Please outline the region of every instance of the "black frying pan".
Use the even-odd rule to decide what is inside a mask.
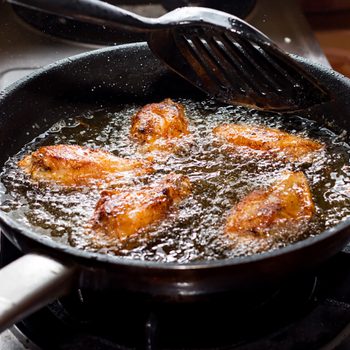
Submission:
[[[55,298],[75,288],[135,291],[152,295],[179,299],[224,291],[240,291],[260,287],[270,286],[303,271],[309,270],[317,266],[339,251],[350,239],[350,220],[343,222],[336,227],[319,235],[280,249],[254,256],[216,261],[183,264],[125,260],[121,258],[83,251],[63,245],[23,227],[0,211],[0,227],[9,240],[23,252],[24,256],[0,271],[0,331]],[[69,117],[108,104],[147,100],[156,101],[166,97],[201,97],[194,89],[168,71],[150,52],[145,43],[140,43],[99,50],[56,63],[11,86],[0,96],[0,165],[40,133],[46,130],[63,115]],[[326,68],[298,59],[304,67],[329,88],[334,100],[304,111],[305,115],[322,123],[332,122],[339,129],[350,131],[350,81]],[[39,126],[33,129],[33,123]]]

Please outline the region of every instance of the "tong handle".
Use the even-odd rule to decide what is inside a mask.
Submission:
[[[117,27],[134,31],[143,32],[157,29],[158,25],[155,19],[144,17],[133,13],[99,0],[16,0],[8,0],[8,2],[14,4],[52,14],[93,24],[104,25],[113,27]]]

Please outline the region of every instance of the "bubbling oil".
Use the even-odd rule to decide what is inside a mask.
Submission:
[[[141,106],[132,104],[94,111],[59,121],[47,131],[36,138],[6,162],[2,174],[2,197],[0,209],[27,227],[34,228],[38,234],[49,236],[55,240],[81,249],[135,259],[169,262],[184,262],[218,259],[255,254],[267,249],[275,249],[312,235],[317,235],[350,216],[350,173],[349,156],[350,148],[337,134],[313,121],[297,115],[289,116],[266,114],[241,107],[221,106],[212,101],[196,101],[179,99],[185,106],[190,125],[191,136],[189,141],[181,152],[159,160],[155,165],[156,173],[139,179],[124,179],[123,186],[139,187],[171,172],[186,174],[192,183],[192,193],[162,221],[146,232],[135,235],[122,241],[89,235],[86,229],[100,195],[100,190],[95,187],[66,188],[53,184],[33,183],[16,164],[26,154],[35,150],[40,146],[58,144],[76,144],[93,148],[101,148],[122,157],[139,158],[143,156],[129,137],[131,117]],[[286,236],[282,239],[273,241],[263,249],[260,244],[233,247],[223,231],[226,218],[233,205],[253,190],[266,187],[277,179],[284,170],[303,171],[308,179],[315,204],[315,213],[304,234]],[[224,123],[239,123],[261,125],[281,129],[301,136],[317,139],[325,145],[324,150],[316,153],[311,162],[289,163],[266,157],[258,160],[253,157],[244,157],[226,150],[224,146],[218,145],[212,133],[213,128]]]

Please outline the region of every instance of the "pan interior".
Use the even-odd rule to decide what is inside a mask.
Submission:
[[[208,100],[177,98],[177,102],[183,103],[190,122],[191,138],[180,153],[156,162],[156,174],[138,179],[124,179],[120,185],[140,187],[172,171],[189,175],[193,188],[192,195],[188,198],[161,223],[145,233],[137,235],[123,242],[117,240],[101,238],[92,241],[86,229],[101,191],[96,188],[64,189],[58,186],[32,183],[17,166],[17,162],[25,154],[43,145],[58,144],[77,144],[94,148],[103,148],[117,155],[130,158],[141,157],[135,144],[129,139],[130,118],[143,104],[131,103],[91,110],[68,118],[64,116],[49,129],[30,142],[17,154],[6,162],[2,176],[2,200],[1,209],[25,226],[33,228],[42,235],[46,235],[59,242],[85,250],[143,260],[185,263],[195,261],[222,259],[254,254],[282,247],[310,236],[317,235],[348,217],[350,210],[350,187],[349,147],[339,135],[319,123],[299,115],[268,114],[240,107],[224,106]],[[249,245],[232,245],[230,240],[223,234],[223,227],[230,208],[252,190],[265,187],[275,181],[286,170],[303,171],[308,178],[316,207],[316,212],[310,224],[299,232],[286,232]],[[311,162],[290,163],[270,158],[256,160],[227,152],[226,145],[218,146],[211,132],[215,126],[228,122],[265,125],[319,140],[326,145],[324,150],[316,154]]]

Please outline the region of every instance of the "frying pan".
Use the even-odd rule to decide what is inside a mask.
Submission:
[[[24,256],[0,270],[0,330],[4,329],[25,316],[54,299],[76,288],[111,291],[120,290],[143,293],[151,297],[168,298],[179,300],[226,291],[238,292],[271,286],[302,272],[312,270],[344,247],[350,238],[350,219],[321,234],[280,249],[258,255],[220,260],[188,263],[165,263],[133,260],[83,251],[58,243],[51,239],[38,234],[32,229],[25,228],[4,213],[0,211],[0,228],[9,240],[22,252]],[[0,166],[27,143],[60,119],[76,115],[104,106],[129,102],[157,101],[165,97],[191,97],[197,99],[204,98],[199,92],[169,71],[152,55],[145,43],[137,43],[99,50],[60,61],[41,70],[8,88],[0,97]],[[296,57],[307,70],[329,88],[332,100],[299,113],[324,125],[332,124],[335,131],[350,130],[350,80],[326,68]]]

